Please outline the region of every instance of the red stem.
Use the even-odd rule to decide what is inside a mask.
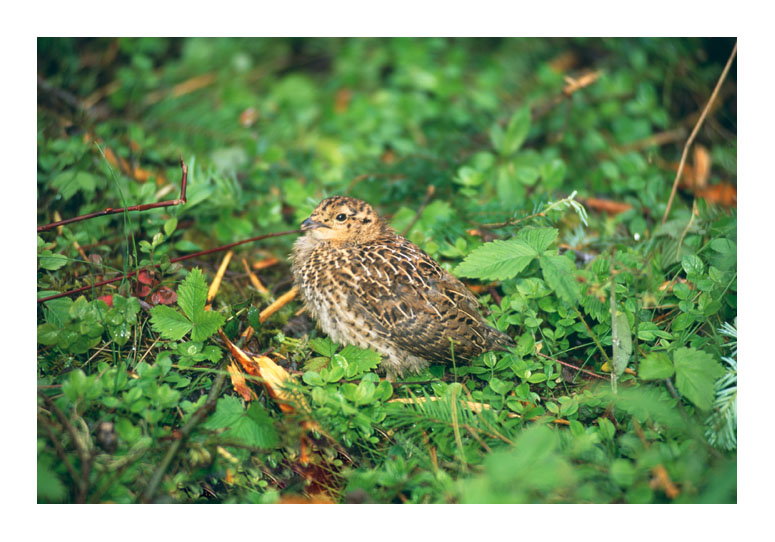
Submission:
[[[602,379],[607,380],[608,377],[601,375],[595,373],[581,368],[577,366],[571,364],[545,355],[538,352],[538,355],[551,360],[559,363],[570,368],[572,368],[589,375]]]
[[[175,258],[169,261],[173,263],[220,251],[227,250],[236,246],[268,238],[301,233],[301,230],[293,230],[289,231],[277,232],[259,236],[206,250]],[[38,303],[70,295],[128,278],[137,274],[138,271],[132,271],[120,276],[105,280],[69,291],[38,299]],[[157,267],[161,264],[155,264],[151,267]]]
[[[181,190],[179,199],[132,206],[124,208],[108,208],[101,211],[66,219],[37,227],[37,232],[42,232],[50,230],[60,226],[97,217],[113,214],[134,211],[142,211],[157,208],[186,204],[187,166],[183,163],[182,156],[180,163],[182,170]]]

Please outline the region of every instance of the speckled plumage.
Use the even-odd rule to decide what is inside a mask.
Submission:
[[[509,337],[489,326],[478,312],[478,301],[466,287],[417,246],[397,234],[376,213],[370,205],[354,198],[335,196],[322,201],[302,225],[306,233],[295,242],[292,257],[292,272],[308,310],[323,330],[336,342],[374,349],[383,355],[382,366],[390,379],[408,372],[418,372],[430,362],[452,363],[451,341],[454,341],[454,359],[457,364],[489,350],[502,349],[513,344]]]

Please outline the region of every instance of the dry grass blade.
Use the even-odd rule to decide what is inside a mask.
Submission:
[[[295,298],[298,293],[298,287],[293,287],[293,288],[281,296],[261,312],[259,316],[259,321],[263,323],[273,314],[279,310],[288,303]],[[250,326],[244,330],[242,335],[245,340],[246,341],[250,340],[255,330]]]
[[[255,274],[251,270],[248,264],[246,259],[242,258],[242,262],[245,268],[247,274],[251,283],[259,292],[264,293],[268,293],[268,291]]]
[[[230,251],[225,254],[220,266],[208,290],[206,306],[206,310],[209,310],[212,302],[219,289],[223,277],[233,255],[233,251]]]

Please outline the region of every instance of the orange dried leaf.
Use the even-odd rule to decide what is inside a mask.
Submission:
[[[236,364],[232,362],[227,367],[234,390],[241,395],[246,402],[250,401],[256,398],[256,396],[252,390],[248,387],[244,377]]]
[[[311,497],[307,497],[295,495],[290,495],[281,497],[277,504],[333,504],[333,502],[329,496],[319,492]]]
[[[631,210],[632,206],[626,203],[598,198],[584,198],[582,201],[586,206],[595,211],[604,212],[610,215],[616,215]]]
[[[709,186],[699,192],[696,194],[710,203],[713,203],[728,208],[736,208],[737,198],[736,186],[728,183],[721,183]]]
[[[677,497],[680,493],[680,491],[675,484],[671,481],[667,472],[663,465],[659,464],[652,469],[652,473],[656,476],[651,481],[650,486],[654,489],[662,489],[668,498],[673,499]]]
[[[259,113],[254,107],[250,107],[244,110],[243,110],[239,117],[240,124],[244,127],[249,127],[253,125],[259,118]]]
[[[252,268],[255,270],[260,270],[274,265],[279,263],[279,259],[275,257],[270,257],[252,264]]]
[[[335,97],[334,111],[337,113],[344,113],[348,108],[351,99],[352,93],[349,89],[345,88],[337,90]]]

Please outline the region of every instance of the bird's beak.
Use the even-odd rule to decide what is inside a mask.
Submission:
[[[300,226],[303,231],[309,230],[321,227],[325,227],[324,225],[311,219],[312,218],[308,218],[302,222],[301,226]]]

